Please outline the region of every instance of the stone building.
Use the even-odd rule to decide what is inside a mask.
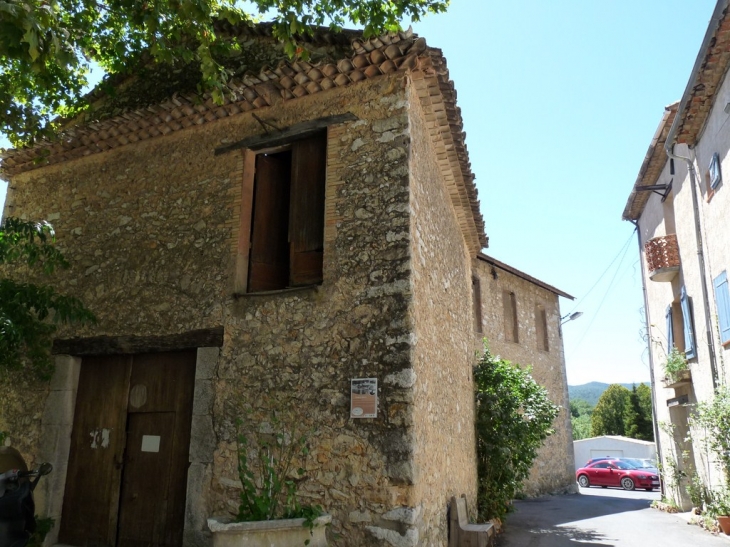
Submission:
[[[480,252],[474,262],[472,282],[475,288],[474,292],[479,304],[475,306],[475,329],[478,348],[486,338],[491,352],[522,366],[532,366],[532,377],[548,391],[551,400],[562,407],[554,425],[555,433],[546,439],[532,468],[529,479],[525,482],[523,490],[526,495],[531,496],[555,492],[576,491],[572,437],[567,381],[560,322],[559,296],[573,300],[572,296],[525,273]]]
[[[647,331],[649,343],[655,422],[670,425],[658,429],[657,447],[664,469],[673,469],[673,461],[685,477],[669,478],[676,486],[666,491],[680,506],[689,509],[692,505],[684,486],[696,472],[707,486],[718,487],[724,482],[714,458],[703,449],[696,433],[688,442],[688,420],[692,406],[698,402],[712,400],[716,388],[729,382],[726,367],[730,345],[730,297],[726,273],[730,265],[730,240],[726,221],[730,213],[730,198],[724,184],[730,165],[730,127],[728,123],[730,84],[727,72],[730,67],[730,19],[727,0],[719,0],[716,6],[683,96],[679,102],[667,107],[648,149],[622,216],[637,226],[643,275]],[[672,346],[686,354],[690,372],[675,381],[666,380],[664,366]]]
[[[53,221],[60,247],[73,266],[53,278],[59,290],[80,297],[99,319],[96,325],[62,329],[54,345],[56,371],[49,384],[11,376],[0,401],[0,428],[30,461],[51,461],[56,469],[37,489],[39,512],[57,519],[48,543],[117,545],[123,541],[201,547],[211,544],[205,518],[236,512],[238,504],[237,439],[242,434],[252,441],[285,427],[310,432],[300,495],[333,515],[331,545],[443,546],[447,540],[447,504],[451,496],[466,494],[470,508],[475,506],[476,480],[472,367],[475,347],[475,302],[483,313],[483,332],[494,332],[493,348],[518,362],[534,364],[536,376],[567,409],[557,296],[566,294],[479,253],[487,244],[454,88],[441,51],[408,32],[363,41],[359,33],[317,30],[310,39],[311,61],[289,61],[264,25],[251,29],[225,28],[245,46],[231,62],[237,73],[223,106],[195,93],[196,73],[152,68],[117,82],[114,97],[94,92],[94,109],[65,128],[59,140],[3,153],[2,174],[11,181],[4,215]],[[564,487],[563,467],[572,469],[568,415],[564,413],[530,484],[530,494]],[[503,288],[517,293],[521,340],[506,343],[495,324]],[[375,416],[352,403],[353,379],[377,379]],[[475,279],[482,285],[481,297],[474,300]],[[527,316],[540,309],[540,326]]]
[[[357,33],[314,32],[311,62],[288,60],[265,26],[237,31],[244,47],[224,105],[195,94],[196,76],[183,71],[143,71],[118,84],[115,97],[95,96],[94,110],[65,129],[60,140],[4,152],[2,170],[11,183],[4,215],[53,221],[61,248],[73,266],[53,278],[60,291],[80,296],[99,319],[96,325],[63,329],[55,343],[56,372],[49,385],[11,377],[0,401],[0,427],[29,460],[53,462],[56,471],[40,484],[37,499],[40,512],[57,519],[49,543],[114,545],[122,541],[208,546],[207,517],[236,511],[238,504],[237,435],[255,439],[272,431],[274,411],[283,424],[311,431],[300,494],[333,514],[332,545],[445,545],[447,536],[447,502],[463,493],[474,508],[476,491],[473,393],[472,260],[487,243],[453,87],[442,52],[408,32],[363,41]],[[377,379],[377,416],[351,409],[351,380]]]

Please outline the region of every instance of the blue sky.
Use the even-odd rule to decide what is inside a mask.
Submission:
[[[572,385],[593,381],[614,382],[647,381],[649,377],[646,345],[642,338],[643,304],[637,242],[631,225],[620,218],[648,146],[667,105],[681,98],[715,3],[710,0],[632,0],[571,0],[504,2],[485,0],[454,0],[448,13],[429,16],[413,27],[432,47],[442,48],[455,85],[467,135],[467,144],[477,183],[490,244],[485,252],[576,297],[576,302],[561,299],[562,314],[582,310],[583,316],[563,326],[568,381]],[[0,180],[0,205],[4,193]]]

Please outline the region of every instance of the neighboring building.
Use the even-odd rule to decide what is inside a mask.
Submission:
[[[623,218],[637,224],[645,289],[645,303],[656,422],[668,424],[675,433],[668,435],[668,427],[659,427],[657,443],[664,468],[670,470],[673,461],[686,476],[680,480],[683,486],[695,472],[710,486],[719,486],[722,481],[721,473],[698,445],[686,442],[689,414],[694,403],[713,400],[714,388],[729,381],[724,364],[730,357],[730,295],[728,291],[727,273],[730,268],[730,237],[727,220],[730,216],[730,197],[724,181],[730,173],[728,150],[730,146],[730,79],[726,76],[730,61],[730,19],[727,0],[720,0],[717,4],[684,94],[679,103],[667,107],[644,160],[623,214]],[[686,353],[691,374],[690,378],[672,384],[664,380],[663,364],[672,345]],[[692,505],[684,488],[677,488],[675,501],[687,509]],[[667,150],[678,157],[670,161]]]
[[[574,471],[582,467],[591,459],[603,457],[618,458],[646,458],[656,462],[657,452],[655,443],[621,436],[612,436],[608,435],[577,440],[573,442],[575,466]]]
[[[480,298],[475,308],[475,329],[479,347],[486,338],[491,352],[522,366],[531,366],[534,379],[548,390],[550,399],[562,407],[554,425],[555,433],[546,440],[533,466],[529,480],[524,484],[524,493],[530,496],[575,489],[572,437],[567,381],[562,340],[559,297],[574,299],[571,295],[538,280],[489,256],[479,253],[473,273],[474,295]]]
[[[151,71],[122,83],[116,96],[99,100],[87,123],[81,120],[58,141],[6,152],[1,169],[11,182],[5,215],[53,221],[60,245],[73,267],[54,276],[58,290],[80,296],[100,320],[96,326],[64,329],[55,344],[57,372],[50,386],[9,379],[0,402],[0,426],[27,458],[52,461],[55,470],[38,491],[39,511],[57,520],[50,542],[113,545],[118,540],[170,545],[209,545],[206,517],[235,512],[238,506],[236,439],[240,428],[252,438],[271,429],[271,409],[281,408],[280,419],[314,431],[301,494],[334,515],[332,545],[444,545],[447,540],[447,506],[451,497],[465,494],[475,508],[476,486],[473,385],[472,261],[487,243],[453,87],[442,53],[408,32],[363,41],[358,33],[314,31],[312,62],[290,61],[265,27],[240,31],[244,72],[230,84],[234,98],[219,106],[195,93],[195,78]],[[378,381],[377,418],[351,418],[351,379],[374,378]]]

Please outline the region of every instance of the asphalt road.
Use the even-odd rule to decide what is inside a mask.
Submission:
[[[651,501],[660,498],[659,494],[642,491],[625,491],[618,489],[580,488],[580,494],[544,497],[514,502],[516,511],[508,515],[505,526],[505,532],[498,537],[497,547],[575,547],[583,543],[594,547],[639,547],[670,546],[705,547],[730,547],[730,538],[715,536],[695,525],[690,525],[679,515],[666,513],[650,508]]]

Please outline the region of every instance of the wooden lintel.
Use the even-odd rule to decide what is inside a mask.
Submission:
[[[224,330],[221,326],[208,329],[204,329],[175,334],[156,336],[103,336],[83,338],[59,339],[53,341],[52,354],[66,354],[78,356],[101,355],[128,354],[162,352],[202,347],[222,347]]]
[[[231,144],[220,147],[215,149],[214,155],[219,155],[243,148],[247,148],[253,150],[281,145],[289,142],[294,139],[303,138],[323,129],[331,125],[354,121],[358,119],[353,113],[348,113],[330,116],[296,124],[278,131],[274,131],[250,137]]]

